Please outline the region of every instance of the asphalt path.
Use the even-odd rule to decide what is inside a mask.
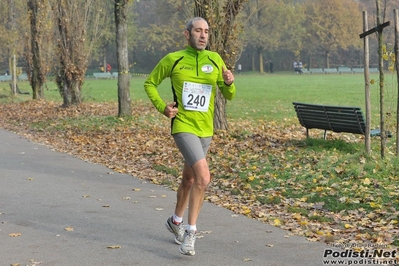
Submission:
[[[16,134],[0,129],[0,265],[43,265],[47,266],[152,265],[260,265],[272,266],[295,265],[318,266],[323,265],[324,250],[332,248],[323,243],[307,241],[304,237],[292,236],[286,231],[234,213],[205,201],[197,225],[199,232],[195,247],[196,256],[185,256],[180,254],[171,234],[164,226],[165,219],[172,214],[177,193],[162,186],[152,184],[128,175],[116,173],[104,166],[86,162],[67,154],[54,151],[50,148],[30,141]]]

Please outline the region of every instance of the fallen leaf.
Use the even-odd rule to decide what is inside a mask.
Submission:
[[[69,227],[71,226],[64,228],[65,231],[74,231],[73,227]]]
[[[22,235],[21,233],[10,233],[9,236],[12,237],[18,237]]]
[[[112,245],[107,247],[109,249],[119,249],[122,247],[118,245]]]

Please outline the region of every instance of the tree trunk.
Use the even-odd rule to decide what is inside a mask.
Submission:
[[[251,61],[252,67],[252,71],[255,71],[256,70],[255,63],[255,58],[256,50],[253,50],[251,54]]]
[[[117,55],[118,73],[118,116],[124,116],[131,115],[132,111],[131,107],[130,88],[130,84],[129,63],[128,59],[127,22],[127,18],[128,4],[129,0],[115,0],[115,11],[116,34]]]
[[[329,58],[330,52],[328,51],[327,50],[325,54],[326,68],[329,68],[330,66]]]
[[[239,49],[236,47],[237,31],[235,19],[242,7],[244,0],[229,0],[225,1],[213,0],[196,0],[195,3],[194,16],[200,16],[206,20],[207,20],[210,26],[209,49],[219,53],[225,62],[227,68],[233,71],[236,62]],[[214,122],[214,130],[227,130],[227,120],[225,108],[226,106],[226,101],[221,94],[218,89],[215,99]],[[224,5],[221,9],[222,3]]]
[[[16,79],[17,81],[16,74],[16,66],[15,45],[15,38],[13,37],[12,39],[13,45],[12,49],[9,50],[9,57],[10,55],[9,62],[9,74],[12,75],[12,79],[10,84],[11,86],[11,90],[13,95],[17,95],[17,88]],[[9,17],[8,21],[9,25],[9,29],[13,31],[15,30],[15,17],[14,19],[15,13],[14,15],[15,2],[10,0],[9,5]]]
[[[106,50],[104,47],[103,52],[103,72],[106,73],[107,71],[107,63],[106,54]]]
[[[263,52],[261,49],[260,49],[258,49],[259,65],[259,73],[263,73],[265,72],[264,69]]]
[[[39,5],[44,3],[37,3],[41,0],[28,0],[27,5],[30,12],[30,53],[28,50],[27,55],[28,72],[27,74],[32,88],[33,94],[32,99],[39,99],[43,97],[44,74],[42,74],[43,70],[41,67],[41,61],[40,38],[39,29],[38,6]]]

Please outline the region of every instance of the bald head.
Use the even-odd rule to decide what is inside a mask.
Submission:
[[[206,20],[200,17],[195,17],[188,22],[186,27],[185,34],[186,37],[190,46],[197,50],[204,50],[208,44],[208,34],[209,28],[208,24]]]
[[[200,17],[195,17],[193,18],[189,21],[188,22],[186,26],[186,30],[190,32],[191,32],[192,28],[193,29],[195,22],[200,21],[202,21],[206,23],[207,24],[208,24],[204,18]]]

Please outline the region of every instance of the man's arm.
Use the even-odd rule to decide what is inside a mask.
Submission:
[[[144,88],[147,95],[150,100],[155,107],[160,113],[164,113],[164,111],[167,105],[162,98],[161,98],[157,89],[158,87],[167,76],[168,78],[168,71],[164,59],[162,59],[152,71],[148,77],[144,84]]]
[[[223,81],[218,81],[218,86],[221,91],[223,96],[228,100],[232,100],[235,97],[236,89],[234,82],[234,76],[231,71],[227,69],[225,65],[223,65],[222,68],[222,75]]]

